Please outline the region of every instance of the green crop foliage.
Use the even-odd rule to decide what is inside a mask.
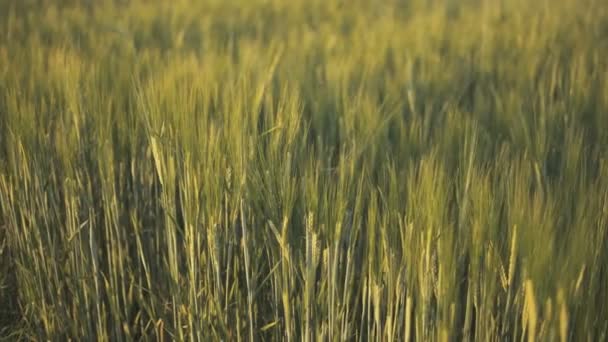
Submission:
[[[349,341],[601,341],[608,339],[608,5],[602,0],[203,0],[104,0],[100,1],[0,0],[0,338],[8,340]]]

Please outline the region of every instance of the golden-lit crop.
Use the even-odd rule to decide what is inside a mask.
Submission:
[[[0,339],[110,341],[134,340],[251,341],[600,341],[608,338],[608,4],[599,0],[177,0],[104,0],[98,1],[0,0]]]

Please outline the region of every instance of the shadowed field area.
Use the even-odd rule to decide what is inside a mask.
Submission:
[[[88,1],[0,0],[0,338],[29,340],[366,341],[600,341],[608,339],[608,4],[599,0],[381,0],[322,0]]]

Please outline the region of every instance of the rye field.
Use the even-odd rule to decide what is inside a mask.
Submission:
[[[132,0],[0,0],[0,340],[100,341],[608,341],[608,2],[601,0]]]

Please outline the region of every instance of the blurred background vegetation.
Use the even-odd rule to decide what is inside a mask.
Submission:
[[[381,0],[310,0],[100,1],[0,0],[0,335],[9,340],[208,340],[401,341],[496,340],[599,341],[608,339],[608,5],[600,0]]]

